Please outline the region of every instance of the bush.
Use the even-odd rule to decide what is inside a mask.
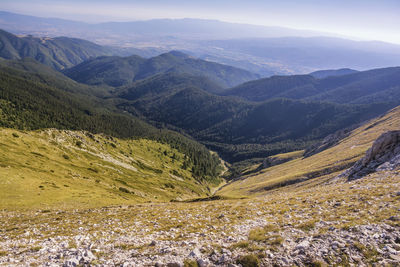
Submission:
[[[119,191],[126,193],[131,193],[129,190],[123,187],[119,187]]]
[[[98,173],[99,171],[99,170],[93,167],[94,168],[89,168],[87,169],[93,172]]]
[[[253,255],[247,255],[240,257],[237,261],[237,263],[242,265],[244,267],[256,267],[260,266],[260,261],[257,256]]]
[[[184,263],[184,267],[197,267],[199,266],[196,261],[192,260],[185,260]]]

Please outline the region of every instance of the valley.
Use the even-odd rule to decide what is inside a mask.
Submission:
[[[400,58],[400,45],[378,41],[368,41],[350,40],[345,36],[322,31],[299,30],[285,27],[252,25],[244,23],[232,23],[211,19],[157,19],[122,22],[88,23],[72,20],[47,18],[23,15],[10,12],[0,12],[0,28],[17,35],[26,35],[55,37],[62,36],[84,39],[106,47],[112,50],[114,55],[128,56],[133,54],[148,58],[174,50],[181,51],[197,58],[245,69],[261,76],[305,74],[320,70],[329,69],[351,68],[357,70],[365,70],[398,65]]]
[[[0,243],[2,248],[0,255],[0,263],[17,265],[22,262],[32,264],[44,262],[72,265],[76,264],[142,266],[151,266],[155,264],[196,266],[240,264],[244,266],[295,265],[336,265],[361,264],[396,265],[398,261],[399,220],[398,216],[400,188],[400,175],[398,171],[381,171],[348,183],[345,178],[331,180],[331,175],[269,191],[260,191],[257,196],[241,199],[185,203],[162,203],[123,205],[86,209],[55,208],[45,209],[2,211],[0,219],[5,227],[1,233]],[[368,138],[364,140],[353,139],[353,146],[361,145],[364,151],[372,141]],[[236,181],[221,190],[226,194],[232,186],[240,185],[241,181]],[[284,170],[290,171],[290,162],[283,166],[277,166]],[[362,134],[359,129],[354,134]]]
[[[192,267],[323,266],[398,266],[400,261],[400,94],[400,49],[398,45],[374,41],[353,41],[312,31],[224,22],[206,19],[156,19],[144,21],[93,23],[20,15],[0,10],[0,47],[0,266],[124,266]]]

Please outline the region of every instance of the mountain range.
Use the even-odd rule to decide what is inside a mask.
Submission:
[[[226,39],[252,37],[256,36],[269,37],[296,36],[312,36],[322,33],[317,32],[279,27],[271,27],[243,24],[222,22],[217,20],[195,19],[188,18],[184,19],[157,19],[146,21],[116,22],[109,22],[93,24],[62,19],[50,18],[45,18],[30,16],[3,11],[1,11],[0,16],[1,20],[0,27],[6,30],[20,34],[26,34],[31,32],[35,32],[35,34],[57,36],[68,34],[73,34],[77,37],[81,38],[86,37],[86,39],[99,38],[100,34],[105,39],[114,39],[109,35],[118,36],[127,34],[131,37],[148,38],[156,36],[169,37],[174,36],[186,39]]]
[[[358,72],[359,71],[347,68],[342,68],[344,69],[330,70],[321,70],[313,72],[308,75],[310,75],[316,78],[323,79],[321,78],[326,78],[332,76],[340,76],[348,74],[350,74]]]
[[[153,57],[174,50],[178,50],[195,57],[248,70],[264,77],[281,74],[304,74],[323,69],[331,69],[350,68],[358,70],[366,70],[400,65],[400,45],[371,41],[355,41],[325,33],[305,31],[276,27],[270,27],[228,23],[219,21],[194,19],[158,20],[126,22],[115,22],[92,24],[66,20],[44,18],[28,16],[6,12],[0,12],[0,28],[16,34],[53,37],[62,36],[85,39],[109,47],[118,48],[114,54],[126,56],[134,54],[144,57]]]
[[[324,71],[336,74],[320,79],[310,75],[277,76],[250,81],[258,76],[247,71],[228,66],[194,58],[178,51],[173,51],[148,59],[137,56],[124,57],[112,56],[103,56],[92,58],[59,72],[54,71],[27,58],[22,61],[3,61],[8,68],[20,70],[19,75],[21,79],[26,79],[26,73],[30,73],[28,78],[69,93],[79,94],[82,99],[90,99],[99,105],[105,105],[108,109],[149,122],[160,128],[167,128],[189,135],[220,154],[226,160],[235,163],[298,149],[303,149],[333,132],[374,117],[399,104],[396,95],[399,91],[398,68],[388,68],[357,72],[343,75],[340,71]],[[59,50],[49,46],[50,56]],[[78,122],[83,119],[71,118],[69,123]],[[87,49],[87,43],[83,41],[82,49]],[[59,70],[53,63],[47,65]],[[118,129],[126,134],[129,130]]]
[[[64,74],[77,81],[82,83],[94,85],[107,85],[115,87],[125,85],[137,80],[141,80],[154,75],[164,73],[176,73],[207,77],[211,81],[224,88],[228,88],[245,82],[259,78],[259,75],[237,68],[194,58],[177,51],[172,51],[149,59],[145,59],[137,56],[132,56],[123,58],[119,57],[101,57],[89,60],[64,71]],[[209,91],[217,92],[222,91],[212,86],[216,89]]]
[[[397,266],[400,261],[400,60],[399,46],[376,42],[357,42],[331,37],[318,37],[312,32],[191,19],[92,24],[56,19],[46,19],[0,12],[0,26],[12,32],[0,31],[0,266],[243,266]],[[84,36],[90,40],[75,39]]]
[[[345,105],[332,103],[314,102],[307,102],[299,100],[275,99],[260,103],[256,103],[228,96],[219,96],[209,93],[206,88],[201,88],[201,81],[196,83],[197,77],[187,78],[172,73],[167,76],[159,75],[136,83],[131,86],[118,89],[114,93],[118,99],[116,103],[117,107],[137,116],[175,128],[182,129],[211,148],[219,152],[224,159],[233,162],[269,155],[298,148],[303,148],[330,133],[353,124],[361,122],[377,115],[394,106],[394,103],[385,103],[362,105]],[[169,83],[174,80],[174,84]]]
[[[276,38],[262,38],[258,36],[253,38],[221,40],[205,40],[201,42],[197,50],[193,49],[192,52],[196,56],[218,62],[225,59],[227,64],[233,65],[242,64],[242,66],[252,71],[266,76],[270,76],[274,74],[306,74],[317,70],[349,68],[357,70],[366,70],[376,68],[390,67],[399,65],[400,53],[400,45],[378,42],[356,41],[340,38],[322,36],[308,37],[297,37],[288,36]]]
[[[42,63],[50,66],[58,70],[73,66],[86,60],[92,57],[96,57],[102,55],[107,55],[111,54],[111,51],[99,45],[80,39],[62,37],[52,38],[37,38],[32,36],[18,37],[2,30],[0,30],[0,57],[7,59],[20,59],[28,57],[33,58]]]
[[[300,99],[310,101],[322,101],[336,103],[360,104],[389,102],[398,103],[400,98],[398,97],[400,78],[400,67],[393,67],[391,68],[377,69],[366,71],[358,72],[337,76],[331,76],[320,79],[314,77],[313,74],[307,75],[279,76],[252,81],[243,84],[224,92],[224,95],[238,96],[251,101],[264,101],[275,98],[281,98]]]
[[[198,180],[205,179],[208,175],[211,180],[216,177],[219,161],[203,146],[189,137],[164,129],[160,130],[137,118],[126,114],[115,108],[114,104],[95,95],[104,95],[108,93],[97,87],[90,87],[75,82],[64,76],[59,76],[57,72],[37,62],[29,60],[17,63],[6,61],[0,62],[0,93],[1,127],[29,130],[52,128],[71,130],[84,130],[93,133],[100,133],[121,138],[143,138],[166,144],[186,155],[188,165],[192,166],[191,171]]]

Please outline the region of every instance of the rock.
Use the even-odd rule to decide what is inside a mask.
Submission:
[[[207,261],[202,259],[198,259],[197,262],[198,266],[201,267],[207,267],[211,264]]]
[[[264,160],[261,166],[257,168],[257,169],[253,171],[256,172],[262,169],[267,168],[284,163],[293,159],[294,158],[280,158],[272,156],[270,156],[265,159]]]
[[[392,254],[390,254],[390,257],[394,260],[398,262],[400,262],[400,255]]]
[[[157,243],[154,239],[150,244],[150,246],[155,246]]]
[[[398,251],[394,249],[389,246],[385,246],[385,247],[389,253],[394,254],[398,254]]]
[[[85,250],[83,254],[83,257],[82,257],[84,261],[84,262],[89,263],[97,258],[90,250]]]
[[[219,261],[219,257],[220,257],[218,253],[213,252],[209,258],[210,259],[214,262],[218,262]]]
[[[400,218],[396,216],[392,216],[388,218],[389,220],[394,221],[400,221]]]
[[[353,130],[357,127],[357,125],[353,125],[353,126],[338,131],[325,137],[322,141],[311,146],[307,148],[304,154],[304,157],[309,157],[325,150],[339,143],[339,141],[347,137],[351,132]]]
[[[295,250],[306,250],[310,245],[310,244],[308,240],[304,240],[298,244],[295,248]]]
[[[167,267],[181,267],[185,266],[181,263],[175,262],[171,262],[173,263],[169,263],[168,262]]]
[[[361,262],[362,260],[362,258],[361,257],[356,255],[352,255],[351,257],[353,260],[353,261],[357,262]]]
[[[196,259],[200,258],[202,254],[201,253],[199,249],[197,248],[194,249],[190,252],[189,257],[192,258]]]
[[[289,261],[288,258],[284,257],[282,257],[281,260],[284,265],[284,266],[288,266],[289,265]]]
[[[345,246],[345,244],[337,241],[335,241],[332,243],[332,247],[344,248]]]
[[[322,248],[324,249],[320,249],[321,254],[325,255],[329,253],[327,252],[329,252],[327,248]]]
[[[224,248],[221,249],[222,254],[224,254],[228,256],[231,256],[232,254],[233,253],[229,250]]]
[[[332,206],[336,208],[337,207],[341,206],[341,202],[337,202]]]
[[[357,162],[349,169],[342,173],[339,177],[343,177],[347,176],[349,181],[353,180],[358,179],[378,170],[392,170],[400,166],[400,131],[389,131],[382,134],[373,144],[371,148],[367,151],[365,156]]]
[[[80,263],[80,259],[82,259],[78,256],[67,260],[64,264],[63,266],[66,267],[74,267],[79,265]]]
[[[167,247],[165,247],[161,249],[160,252],[162,254],[167,254],[172,252],[171,248]]]
[[[229,261],[230,260],[230,256],[229,256],[225,254],[223,254],[218,260],[219,263],[225,263]]]

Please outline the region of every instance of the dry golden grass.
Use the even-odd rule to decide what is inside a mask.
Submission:
[[[92,135],[86,132],[50,130],[24,132],[11,129],[0,129],[0,209],[39,208],[56,207],[60,208],[95,207],[117,204],[129,204],[145,202],[162,202],[174,199],[182,199],[204,197],[210,194],[207,184],[201,184],[194,179],[189,171],[190,167],[186,170],[181,168],[184,158],[183,154],[167,145],[144,139],[132,140],[125,140],[99,135]]]
[[[306,158],[300,158],[275,166],[265,169],[255,175],[251,175],[244,177],[225,186],[217,194],[222,196],[231,197],[255,196],[260,195],[271,189],[299,181],[318,178],[319,181],[309,181],[304,184],[317,183],[334,177],[344,169],[349,167],[353,164],[365,154],[366,150],[370,148],[373,142],[385,131],[400,129],[400,109],[399,107],[392,110],[383,116],[372,121],[353,131],[350,136],[340,141],[339,144],[313,156]]]

